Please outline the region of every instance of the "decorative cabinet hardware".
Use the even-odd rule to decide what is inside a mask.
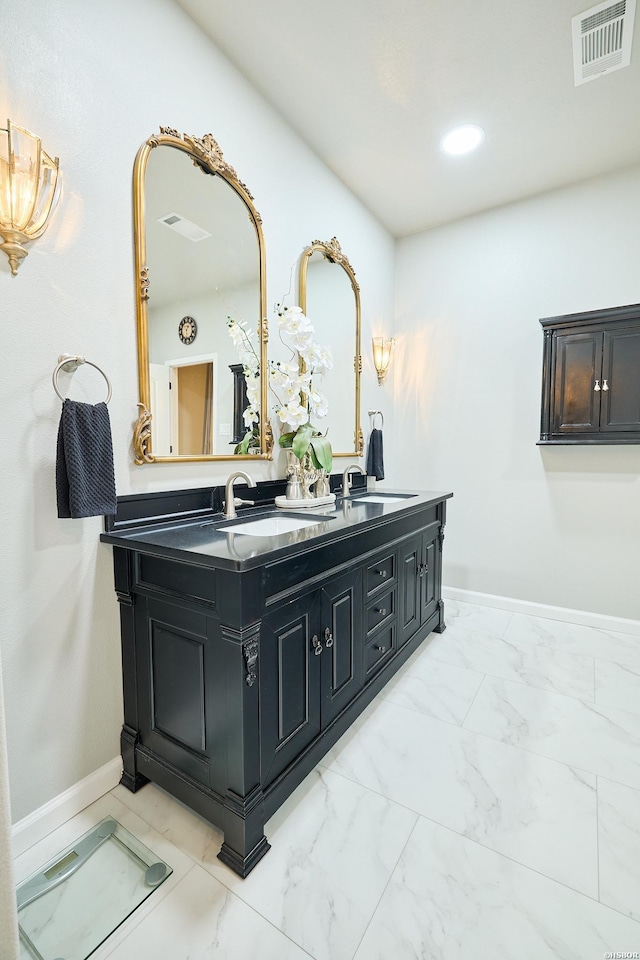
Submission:
[[[640,443],[640,304],[543,319],[539,321],[544,329],[544,348],[540,444],[605,444]]]
[[[387,614],[387,609],[383,607],[381,608],[375,608],[375,612],[381,615],[382,616],[386,616]]]
[[[388,648],[384,645],[378,645],[377,644],[376,649],[381,652],[385,652],[387,649]]]
[[[329,648],[333,647],[334,641],[330,628],[326,627],[324,631],[324,635],[326,647]]]
[[[252,686],[257,679],[257,674],[255,668],[258,659],[259,645],[257,640],[251,640],[243,645],[243,652],[246,663],[246,682],[248,686]]]
[[[418,567],[418,573],[419,577],[423,577],[427,574],[429,569],[428,564],[424,563],[420,563]]]
[[[312,643],[314,647],[314,652],[316,656],[321,655],[323,647],[322,648],[322,643],[315,633],[312,638]]]
[[[375,573],[380,576],[382,577],[386,577],[387,576],[387,572],[386,569],[381,569],[383,570],[376,570]]]

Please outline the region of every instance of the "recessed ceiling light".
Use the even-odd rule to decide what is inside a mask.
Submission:
[[[466,124],[454,128],[447,133],[441,140],[441,147],[443,151],[452,155],[460,155],[471,151],[478,147],[484,138],[484,130],[480,126],[473,124]]]

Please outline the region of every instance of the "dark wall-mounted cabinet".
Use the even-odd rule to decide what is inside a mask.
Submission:
[[[541,426],[540,444],[568,444],[640,443],[640,304],[543,319],[544,344]]]

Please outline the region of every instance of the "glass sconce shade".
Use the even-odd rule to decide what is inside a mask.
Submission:
[[[12,274],[16,275],[20,262],[28,253],[23,244],[42,235],[59,196],[60,180],[58,158],[51,159],[42,148],[41,140],[27,130],[7,121],[7,129],[0,129],[0,234],[4,241],[0,247],[8,256]]]
[[[385,378],[389,368],[393,349],[396,341],[392,338],[374,337],[372,340],[373,358],[378,377],[378,383],[382,384]]]

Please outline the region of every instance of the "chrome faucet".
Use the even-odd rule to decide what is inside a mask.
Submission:
[[[361,474],[366,476],[366,470],[358,464],[351,464],[343,471],[343,479],[342,486],[343,496],[348,496],[351,488],[351,480],[349,476],[350,472],[357,471]]]
[[[245,480],[249,487],[257,487],[255,482],[245,471],[236,471],[229,476],[226,482],[225,491],[224,516],[228,519],[233,519],[237,517],[236,508],[236,501],[233,494],[233,485],[235,480],[240,478]],[[250,501],[239,501],[242,503],[246,503]]]

